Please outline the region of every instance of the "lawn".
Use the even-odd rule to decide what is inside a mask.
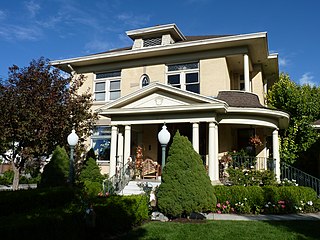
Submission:
[[[182,240],[193,239],[191,240],[202,239],[212,239],[219,240],[234,239],[238,240],[245,239],[257,239],[261,240],[266,239],[279,239],[283,240],[290,239],[300,239],[298,240],[306,239],[315,240],[320,238],[320,233],[319,229],[320,225],[320,221],[209,221],[201,223],[190,223],[168,222],[164,223],[160,222],[149,222],[118,239],[136,239],[163,240],[168,239],[173,240],[177,239]]]

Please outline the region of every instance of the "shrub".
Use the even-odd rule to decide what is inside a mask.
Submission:
[[[274,214],[302,212],[314,212],[319,211],[320,201],[316,193],[313,189],[307,187],[279,186],[264,186],[266,187],[252,186],[245,187],[243,186],[214,186],[214,192],[217,198],[218,203],[223,204],[227,202],[230,204],[229,208],[234,210],[237,213],[270,213]],[[222,212],[221,207],[216,210]]]
[[[104,179],[104,177],[100,172],[99,166],[97,165],[95,160],[94,159],[90,157],[86,162],[83,167],[81,171],[79,176],[79,180],[82,185],[84,188],[84,190],[88,195],[93,196],[97,196],[100,191],[101,193],[102,189],[102,183]]]
[[[68,181],[69,169],[69,159],[68,155],[66,151],[63,147],[57,146],[53,153],[52,157],[50,161],[44,168],[44,170],[41,178],[40,185],[42,187],[49,187],[62,186],[66,185]]]
[[[193,147],[187,137],[181,136],[178,131],[173,138],[173,142],[169,150],[169,155],[162,176],[162,183],[159,187],[157,194],[158,202],[158,206],[161,212],[170,217],[180,216],[194,212],[198,212],[212,210],[216,204],[216,199],[213,193],[213,188],[210,180],[202,163],[200,155],[194,151]]]
[[[256,170],[252,168],[249,169],[241,167],[239,168],[228,168],[227,171],[229,175],[229,179],[232,183],[233,185],[248,186],[257,186],[274,185],[276,184],[276,180],[274,172],[269,170],[259,171],[261,170]]]

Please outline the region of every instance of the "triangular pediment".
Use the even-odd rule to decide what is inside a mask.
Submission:
[[[136,110],[136,111],[148,109],[174,108],[185,107],[204,104],[215,104],[224,105],[225,102],[209,97],[204,96],[190,92],[179,89],[171,86],[155,82],[150,85],[128,95],[120,98],[99,108],[99,112],[107,113],[110,112],[114,113],[118,110]]]

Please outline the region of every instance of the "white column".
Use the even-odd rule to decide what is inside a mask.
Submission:
[[[249,68],[249,58],[248,54],[244,54],[244,77],[245,91],[250,91],[250,83]]]
[[[125,127],[124,138],[124,164],[128,163],[129,158],[131,153],[131,127],[130,125],[126,125]]]
[[[208,160],[209,170],[208,168],[209,177],[212,183],[219,183],[219,170],[218,151],[218,128],[216,124],[217,123],[210,122],[209,125],[209,138]]]
[[[123,135],[122,133],[118,133],[118,140],[117,155],[117,165],[121,167],[122,167],[123,163],[123,156],[124,144],[124,140]]]
[[[198,153],[199,153],[199,123],[193,123],[192,128],[193,128],[192,135],[192,142],[194,150]]]
[[[109,173],[109,177],[112,177],[116,172],[116,164],[117,146],[117,138],[118,130],[117,126],[112,126],[111,131],[111,138],[110,155],[110,160]]]
[[[275,172],[277,181],[280,182],[280,159],[279,148],[279,144],[278,129],[275,129],[272,134],[273,148],[273,157],[275,160]]]

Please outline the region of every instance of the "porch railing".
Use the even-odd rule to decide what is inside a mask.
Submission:
[[[248,169],[265,170],[269,170],[274,171],[275,169],[275,159],[271,158],[260,157],[244,156],[232,156],[232,160],[229,164],[229,166],[234,167],[243,167]]]
[[[116,194],[120,193],[133,177],[134,175],[134,168],[131,166],[134,166],[134,162],[129,162],[124,165],[118,164],[116,168],[116,173],[108,179],[104,180],[103,185],[103,190],[105,195],[107,192],[110,194]]]
[[[294,180],[295,180],[298,185],[301,186],[311,187],[312,188],[317,192],[318,196],[320,195],[320,179],[314,177],[294,167],[283,162],[281,162],[281,180],[287,179],[291,181]]]

